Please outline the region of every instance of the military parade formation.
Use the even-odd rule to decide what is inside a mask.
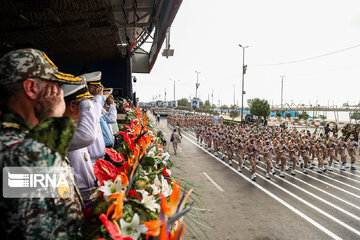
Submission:
[[[312,133],[308,130],[299,130],[282,126],[244,125],[226,125],[221,121],[214,121],[214,116],[192,115],[188,116],[178,115],[172,115],[167,118],[169,126],[177,126],[184,131],[193,131],[196,137],[197,143],[223,160],[228,159],[228,164],[232,165],[237,158],[239,164],[237,169],[240,173],[248,161],[252,180],[256,182],[256,166],[258,161],[264,160],[266,164],[266,178],[270,180],[270,175],[278,173],[275,169],[278,169],[280,177],[285,177],[284,171],[291,171],[291,175],[295,175],[296,168],[302,169],[304,174],[308,174],[307,170],[317,168],[317,172],[320,174],[326,171],[333,171],[333,167],[337,166],[341,171],[346,171],[346,169],[355,170],[356,150],[358,143],[359,128],[348,125],[342,129],[342,133],[339,137],[337,132],[326,131],[322,133],[315,131]]]

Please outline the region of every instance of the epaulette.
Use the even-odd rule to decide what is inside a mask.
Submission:
[[[2,122],[1,124],[1,128],[11,128],[20,129],[20,125],[16,123],[10,122]]]

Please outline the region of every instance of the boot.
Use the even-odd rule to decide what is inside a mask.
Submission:
[[[268,172],[266,172],[266,178],[269,179],[270,179],[270,176]]]

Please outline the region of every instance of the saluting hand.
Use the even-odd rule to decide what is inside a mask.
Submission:
[[[65,111],[66,107],[63,94],[63,90],[59,87],[57,83],[48,83],[42,90],[39,94],[38,100],[35,107],[35,113],[39,120],[48,117],[62,117]]]

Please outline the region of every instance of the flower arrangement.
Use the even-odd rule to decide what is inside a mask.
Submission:
[[[181,239],[184,233],[182,218],[191,209],[192,205],[186,203],[193,189],[186,194],[180,194],[181,183],[174,180],[169,169],[173,166],[168,152],[158,143],[158,139],[150,128],[146,114],[142,114],[141,110],[137,108],[126,108],[130,121],[130,126],[125,126],[125,130],[120,132],[114,149],[106,149],[108,159],[98,159],[94,167],[94,173],[98,182],[98,187],[85,207],[85,223],[82,232],[84,238],[89,239]]]

